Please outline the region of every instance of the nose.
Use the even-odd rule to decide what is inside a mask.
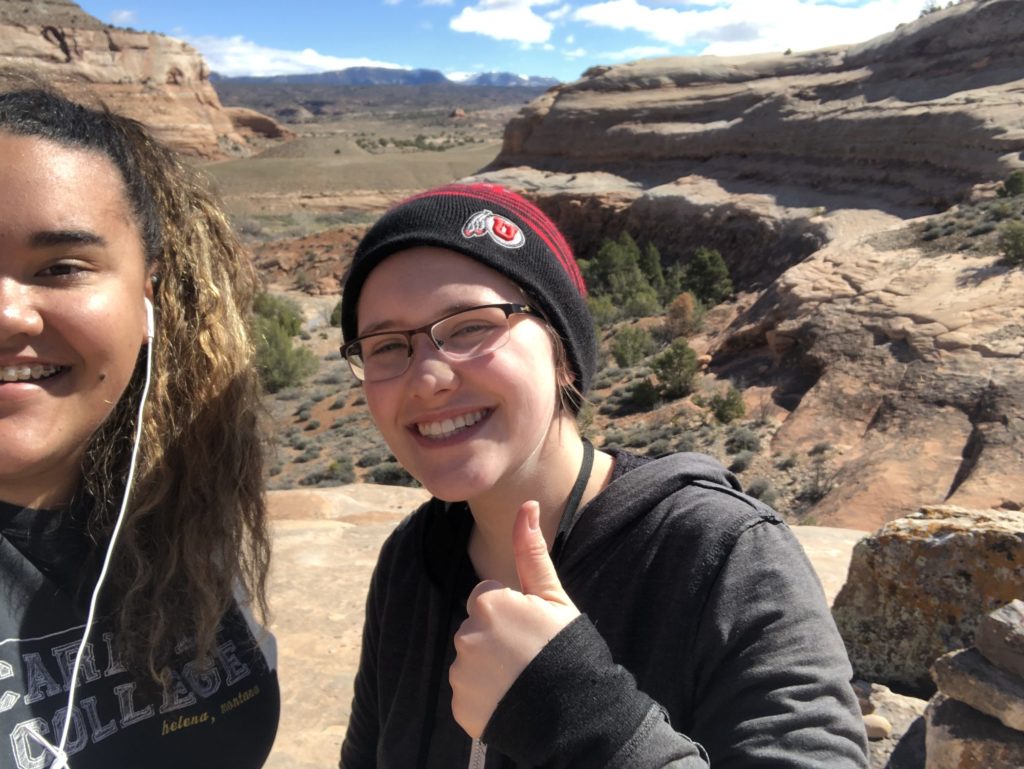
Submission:
[[[427,398],[454,388],[458,380],[457,376],[450,362],[443,353],[439,350],[430,336],[424,333],[415,335],[412,339],[412,352],[408,373],[411,392],[418,397]]]
[[[8,278],[0,277],[0,340],[11,338],[18,335],[35,336],[41,332],[43,325],[42,317],[32,299],[31,293],[28,288]]]

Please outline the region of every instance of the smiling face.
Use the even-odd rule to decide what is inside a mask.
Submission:
[[[573,419],[559,409],[552,341],[542,320],[520,314],[510,316],[511,332],[507,345],[474,359],[449,362],[424,333],[414,336],[412,364],[404,374],[385,381],[364,383],[368,408],[397,460],[434,495],[448,501],[473,499],[540,476],[545,455],[552,449],[561,428]],[[358,332],[414,329],[462,308],[503,302],[522,303],[525,297],[516,285],[495,271],[451,250],[420,246],[388,256],[367,278],[358,301]]]
[[[0,132],[0,487],[0,500],[43,508],[67,501],[80,479],[79,463],[91,435],[110,413],[130,381],[145,336],[146,324],[143,298],[149,292],[142,242],[118,171],[108,159],[98,153],[65,147],[45,140]]]

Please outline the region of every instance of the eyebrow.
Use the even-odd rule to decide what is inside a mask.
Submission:
[[[42,248],[69,244],[86,245],[106,245],[106,240],[100,235],[85,230],[59,230],[55,231],[44,231],[33,233],[29,240],[31,247]]]
[[[359,333],[357,337],[363,337],[374,333],[392,331],[396,332],[400,331],[409,330],[407,327],[397,328],[395,323],[389,320],[385,320],[368,326]],[[480,304],[473,304],[465,302],[459,302],[448,306],[433,320],[427,322],[430,324],[457,312],[479,306]],[[499,302],[490,302],[485,304],[501,303]]]

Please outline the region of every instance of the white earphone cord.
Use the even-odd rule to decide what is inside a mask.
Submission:
[[[55,747],[44,738],[33,730],[29,730],[28,734],[55,757],[49,769],[69,769],[68,756],[65,750],[69,734],[79,673],[82,659],[95,618],[99,595],[107,574],[118,535],[122,526],[133,483],[142,431],[144,410],[150,385],[152,366],[154,323],[152,317],[152,306],[147,303],[147,314],[149,338],[146,356],[146,375],[139,405],[133,450],[121,506],[110,539],[99,576],[92,594],[82,639],[76,654],[70,679],[68,701],[62,732],[58,745]]]

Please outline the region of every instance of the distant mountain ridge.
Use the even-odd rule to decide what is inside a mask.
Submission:
[[[561,82],[554,78],[518,75],[506,72],[493,72],[479,73],[463,78],[449,78],[439,71],[431,69],[402,69],[378,67],[352,67],[328,72],[265,76],[225,76],[215,72],[210,75],[210,82],[254,85],[263,84],[365,85],[369,86],[390,85],[429,85],[440,84],[477,85],[503,87],[548,87],[557,85]]]

